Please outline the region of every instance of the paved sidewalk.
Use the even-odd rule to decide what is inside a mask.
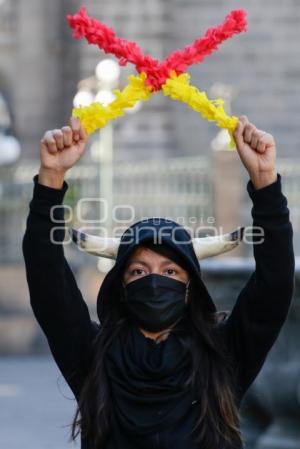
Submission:
[[[76,444],[68,442],[70,430],[69,424],[71,423],[75,410],[76,403],[72,393],[51,357],[45,356],[27,357],[0,357],[0,448],[7,449],[72,449],[80,447],[79,436]]]

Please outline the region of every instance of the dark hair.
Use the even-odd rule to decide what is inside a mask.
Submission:
[[[223,446],[224,442],[240,447],[243,441],[239,427],[240,417],[238,408],[235,399],[233,367],[231,361],[216,332],[216,324],[226,318],[226,312],[209,313],[203,309],[198,297],[193,275],[191,276],[187,312],[186,316],[172,328],[172,332],[178,332],[178,336],[191,353],[193,362],[193,368],[187,383],[196,386],[199,393],[198,403],[199,411],[199,417],[192,431],[197,442],[205,449],[212,449]],[[93,343],[93,358],[90,371],[81,390],[77,408],[72,424],[71,440],[75,440],[79,432],[97,449],[103,447],[110,431],[111,413],[111,405],[109,384],[104,367],[105,355],[110,345],[119,333],[130,324],[123,305],[114,301]],[[171,259],[185,270],[189,271],[187,264],[183,258],[170,247],[163,244],[155,244],[151,242],[143,242],[142,246],[145,246]],[[116,283],[114,294],[121,294],[121,276]]]

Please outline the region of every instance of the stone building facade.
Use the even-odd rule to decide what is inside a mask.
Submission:
[[[299,127],[300,69],[299,61],[300,11],[297,0],[267,0],[261,3],[250,0],[241,1],[223,0],[128,0],[124,2],[117,0],[85,0],[88,12],[115,29],[119,35],[139,42],[143,49],[161,59],[174,48],[181,48],[205,32],[208,27],[220,23],[231,9],[242,7],[248,10],[249,31],[227,42],[202,64],[191,68],[193,84],[210,93],[213,85],[220,82],[231,85],[234,89],[232,112],[236,115],[246,114],[260,128],[268,130],[276,135],[280,155],[297,155],[300,133]],[[21,141],[23,150],[21,159],[34,159],[38,157],[38,142],[45,130],[60,127],[68,120],[72,106],[72,101],[79,80],[93,74],[96,63],[104,57],[104,53],[86,43],[73,40],[65,18],[66,13],[75,13],[82,3],[77,0],[0,0],[0,89],[7,99],[13,116],[13,130]],[[211,139],[216,135],[216,127],[204,121],[182,104],[176,104],[158,94],[137,114],[115,121],[115,156],[117,160],[163,156],[174,154],[191,155],[209,152]],[[127,75],[135,72],[131,66],[122,69],[121,87],[125,85]]]

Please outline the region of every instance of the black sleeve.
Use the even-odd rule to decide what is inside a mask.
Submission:
[[[287,199],[282,192],[281,185],[281,175],[277,172],[277,179],[274,183],[259,189],[255,189],[250,179],[247,184],[247,191],[253,203],[251,212],[253,220],[253,235],[252,239],[255,262],[255,270],[240,293],[232,310],[224,325],[223,329],[228,346],[236,363],[241,391],[243,395],[259,372],[287,317],[291,303],[294,287],[295,260],[293,246],[293,229],[289,217],[289,210],[287,206]],[[254,227],[262,228],[263,237],[254,234],[256,231]]]
[[[91,343],[97,327],[96,323],[91,321],[88,308],[77,285],[72,272],[64,255],[63,243],[65,234],[64,227],[64,212],[62,204],[68,185],[65,180],[61,189],[52,188],[38,183],[38,174],[33,177],[34,185],[32,199],[29,204],[29,214],[27,218],[25,233],[22,242],[22,249],[25,262],[26,274],[30,297],[30,303],[34,314],[46,337],[54,359],[73,392],[75,396],[78,394],[88,370],[91,354]],[[55,231],[55,227],[61,228]]]

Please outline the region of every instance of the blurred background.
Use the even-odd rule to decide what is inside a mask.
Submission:
[[[0,0],[0,353],[0,447],[7,449],[65,449],[72,446],[67,441],[68,430],[75,408],[74,398],[52,359],[47,342],[31,312],[21,247],[33,184],[32,179],[39,169],[39,142],[45,131],[66,125],[74,105],[98,101],[107,105],[113,98],[112,89],[125,87],[128,75],[136,72],[132,66],[119,68],[114,58],[106,55],[96,47],[74,39],[64,16],[76,13],[82,3],[75,0]],[[79,226],[78,200],[91,197],[82,210],[82,218],[97,221],[101,217],[109,235],[117,225],[127,226],[143,217],[159,215],[172,218],[194,230],[201,228],[205,236],[213,224],[221,234],[233,231],[240,225],[251,226],[251,203],[246,190],[248,176],[235,151],[227,151],[228,136],[183,105],[158,94],[91,137],[86,152],[77,165],[67,173],[68,190],[64,199],[68,207],[68,226]],[[249,30],[224,43],[220,49],[202,63],[191,67],[192,83],[213,98],[225,98],[227,113],[246,115],[259,128],[274,134],[277,143],[278,171],[282,177],[283,190],[288,199],[294,231],[295,254],[300,254],[300,160],[299,153],[300,47],[300,9],[297,0],[236,1],[226,0],[127,0],[125,4],[119,0],[85,0],[88,12],[115,29],[118,35],[138,42],[145,52],[162,59],[174,49],[183,47],[205,32],[208,27],[219,24],[232,9],[244,8],[248,11]],[[249,449],[300,449],[300,437],[299,262],[296,256],[297,277],[294,301],[287,320],[261,372],[248,392],[243,405],[243,432]],[[206,284],[219,309],[230,309],[254,267],[252,246],[242,243],[237,249],[201,263]],[[93,318],[96,319],[95,300],[103,277],[111,265],[109,261],[84,254],[71,244],[66,244],[65,252]],[[116,211],[113,217],[109,214],[103,219],[99,197],[107,199],[108,210]]]

